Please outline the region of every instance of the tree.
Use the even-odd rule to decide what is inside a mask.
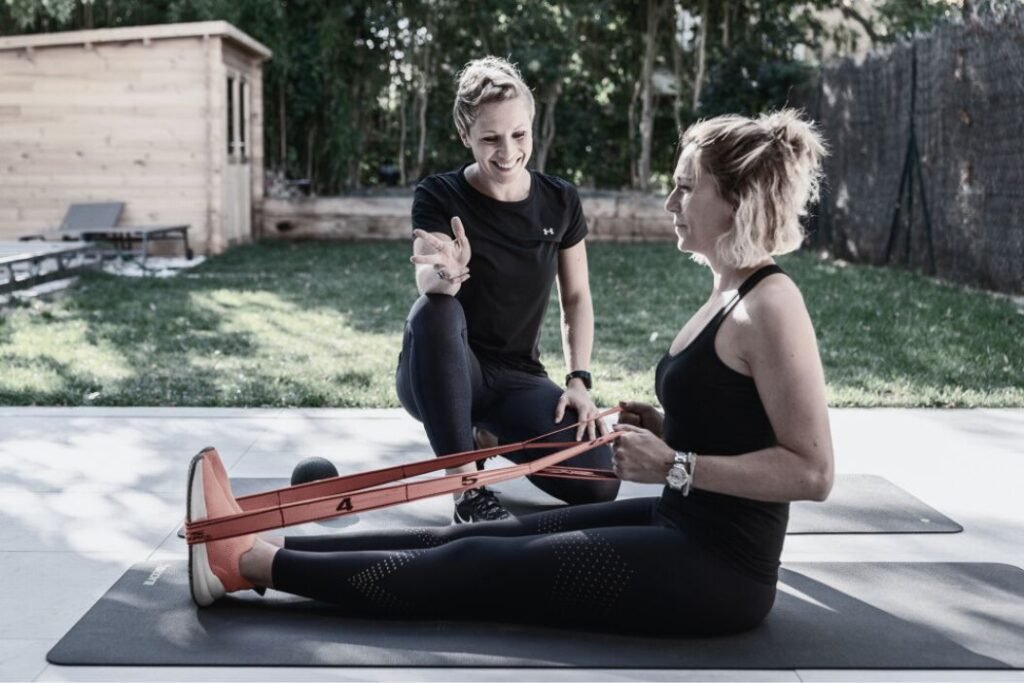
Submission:
[[[644,60],[640,78],[641,116],[639,124],[641,143],[637,169],[637,189],[644,191],[648,190],[651,167],[651,148],[654,126],[654,108],[653,77],[658,41],[659,28],[670,3],[666,0],[647,0],[646,11],[646,30],[644,36]]]
[[[490,53],[517,62],[537,102],[534,163],[537,168],[590,186],[648,188],[672,163],[678,130],[696,117],[725,112],[752,113],[785,104],[792,89],[809,79],[814,67],[793,57],[798,45],[815,55],[828,40],[847,50],[853,29],[862,30],[877,44],[923,29],[959,11],[944,0],[876,0],[873,13],[860,13],[840,0],[545,0],[489,0],[483,3],[460,0],[119,0],[0,0],[0,34],[24,33],[218,19],[231,22],[273,50],[273,58],[264,65],[265,135],[268,167],[293,178],[307,178],[314,193],[333,194],[374,184],[381,164],[397,162],[403,184],[464,163],[466,153],[452,125],[450,106],[456,74],[468,60]],[[970,0],[959,10],[967,15],[1013,4],[1019,0]],[[653,87],[656,75],[671,72],[671,97]],[[820,11],[839,8],[844,16],[840,25],[825,25]]]

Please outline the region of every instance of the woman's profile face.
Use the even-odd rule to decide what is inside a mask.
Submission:
[[[521,180],[532,153],[532,112],[526,97],[516,97],[512,99],[489,103],[481,106],[477,117],[468,133],[462,137],[463,143],[470,148],[479,168],[480,176],[489,182],[501,185]]]
[[[708,257],[713,256],[717,240],[731,229],[734,215],[733,207],[719,195],[713,176],[705,170],[698,174],[698,154],[696,146],[690,145],[682,153],[674,173],[674,188],[666,200],[665,209],[673,215],[673,223],[678,240],[677,246],[680,251],[695,253]]]

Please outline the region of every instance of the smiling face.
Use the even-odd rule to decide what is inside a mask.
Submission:
[[[484,185],[497,189],[529,181],[526,165],[532,155],[532,125],[533,111],[525,97],[515,97],[511,99],[493,102],[480,106],[475,120],[467,133],[461,136],[464,144],[469,147],[478,166],[477,179]]]
[[[683,150],[674,173],[675,186],[665,202],[665,209],[673,215],[673,223],[678,239],[678,250],[700,255],[713,262],[715,255],[715,247],[719,238],[733,228],[734,208],[719,194],[714,178],[708,171],[699,168],[699,154],[696,146],[690,145]]]

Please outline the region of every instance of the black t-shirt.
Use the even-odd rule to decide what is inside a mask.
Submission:
[[[499,201],[475,190],[465,178],[465,166],[459,170],[427,177],[416,187],[412,211],[413,228],[454,236],[449,222],[457,215],[464,225],[472,252],[469,264],[471,275],[456,295],[466,314],[470,347],[480,359],[536,374],[545,374],[539,359],[540,330],[558,267],[558,251],[574,246],[586,237],[587,229],[577,191],[573,185],[559,178],[531,171],[531,187],[527,199],[511,202]]]

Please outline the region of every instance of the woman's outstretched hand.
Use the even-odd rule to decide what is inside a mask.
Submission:
[[[620,422],[612,428],[622,435],[613,442],[613,470],[621,480],[642,483],[664,483],[669,469],[674,461],[675,452],[651,431]]]
[[[565,389],[557,404],[554,418],[556,423],[560,423],[564,417],[567,408],[571,408],[576,411],[580,423],[576,432],[576,440],[581,441],[585,431],[589,440],[593,440],[598,435],[604,435],[610,431],[608,425],[598,417],[601,412],[594,404],[588,391],[581,386],[570,386]]]
[[[453,284],[460,284],[469,279],[470,275],[468,266],[471,256],[471,248],[463,225],[459,217],[453,217],[450,222],[455,239],[450,239],[418,229],[413,231],[415,237],[423,240],[432,253],[417,254],[411,257],[410,261],[417,265],[431,265],[439,278]]]
[[[618,424],[626,424],[650,431],[656,436],[661,438],[663,430],[663,415],[653,406],[649,404],[638,402],[620,401],[619,406],[622,411],[619,415]]]

